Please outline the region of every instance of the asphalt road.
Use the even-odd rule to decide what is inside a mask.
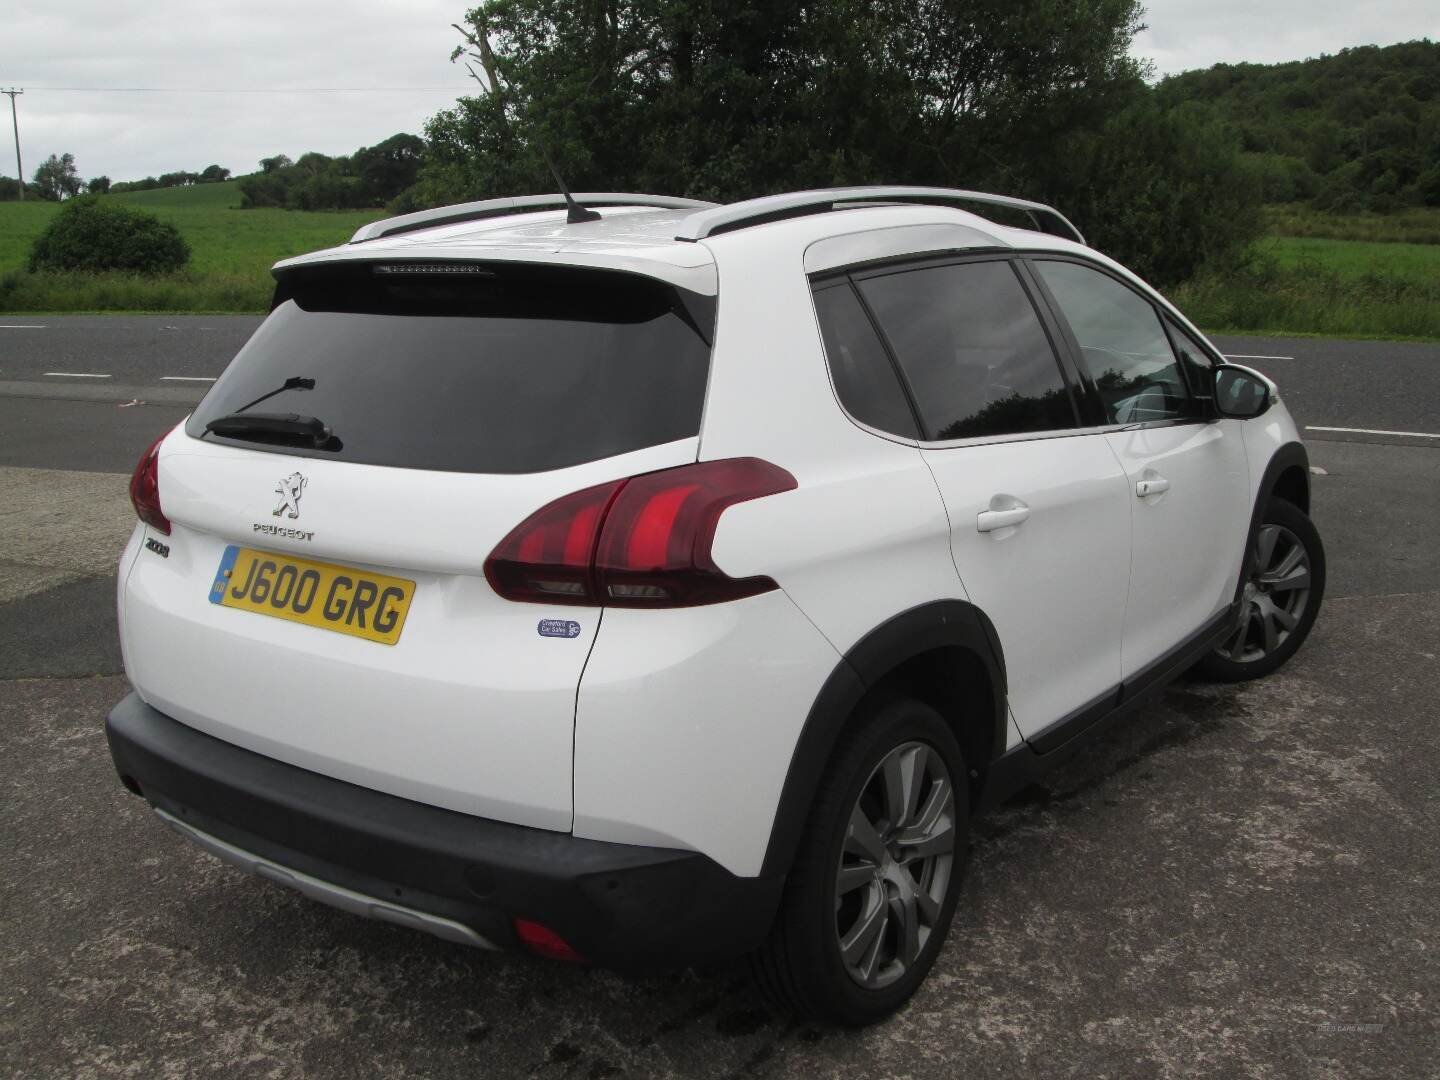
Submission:
[[[14,316],[0,318],[0,430],[21,437],[0,439],[0,464],[128,472],[148,441],[184,416],[261,322],[258,316]],[[1323,428],[1350,428],[1356,432],[1310,431],[1309,437],[1440,445],[1440,345],[1309,339],[1219,337],[1215,341],[1226,353],[1274,378],[1298,423]]]
[[[107,376],[94,382],[155,386],[217,376],[262,320],[259,316],[0,316],[0,381],[52,379],[56,385],[85,384],[85,376]]]
[[[856,1034],[795,1025],[768,1013],[739,965],[639,979],[472,951],[326,909],[221,865],[175,838],[114,780],[99,721],[127,690],[113,627],[113,560],[132,523],[123,477],[148,441],[184,415],[200,386],[174,388],[161,375],[217,373],[254,320],[40,319],[76,370],[113,375],[100,386],[69,385],[53,360],[32,364],[33,340],[0,327],[0,779],[0,1076],[554,1076],[558,1077],[1069,1076],[1433,1077],[1439,1056],[1440,816],[1435,702],[1440,680],[1440,438],[1310,436],[1316,520],[1329,548],[1329,597],[1309,644],[1281,674],[1236,688],[1181,683],[1082,755],[979,824],[956,928],[928,985],[897,1019]],[[1243,360],[1275,376],[1302,424],[1440,433],[1440,347],[1230,338],[1223,349],[1294,360]]]

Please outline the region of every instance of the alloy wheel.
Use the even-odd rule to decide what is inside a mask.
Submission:
[[[907,742],[891,750],[872,771],[851,812],[836,874],[835,929],[842,960],[850,976],[866,989],[880,989],[900,979],[918,959],[938,921],[954,865],[956,838],[954,786],[944,761],[932,747],[922,742]]]
[[[1309,601],[1311,581],[1310,557],[1299,537],[1286,526],[1265,523],[1259,530],[1252,573],[1243,590],[1239,618],[1231,633],[1217,649],[1218,655],[1237,663],[1252,663],[1271,655],[1284,643],[1299,624]]]

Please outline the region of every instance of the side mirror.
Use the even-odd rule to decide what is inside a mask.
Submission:
[[[1257,373],[1242,367],[1226,365],[1218,367],[1214,370],[1215,392],[1214,401],[1217,411],[1224,417],[1247,419],[1259,416],[1269,408],[1272,400],[1269,384]]]

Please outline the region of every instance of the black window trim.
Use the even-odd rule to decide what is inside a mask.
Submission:
[[[1162,324],[1172,349],[1180,361],[1180,348],[1176,335],[1182,335],[1199,343],[1203,354],[1209,359],[1213,369],[1228,363],[1223,357],[1218,358],[1212,348],[1193,332],[1184,328],[1179,321],[1167,313],[1162,313]],[[1214,405],[1214,391],[1213,386],[1198,389],[1191,381],[1192,375],[1187,365],[1181,360],[1179,367],[1192,397],[1200,403],[1206,419],[1218,419],[1220,415]]]
[[[1078,436],[1113,430],[1113,425],[1089,424],[1081,406],[1082,394],[1077,388],[1078,371],[1069,352],[1056,337],[1060,329],[1047,305],[1040,298],[1030,280],[1028,268],[1022,268],[1021,254],[1011,249],[1000,250],[987,248],[957,252],[930,252],[909,256],[895,256],[851,266],[830,269],[811,275],[811,294],[847,281],[858,298],[884,348],[909,405],[920,437],[915,439],[881,431],[853,417],[840,401],[826,355],[826,367],[836,399],[847,418],[865,431],[902,444],[927,449],[941,449]],[[939,440],[927,439],[912,388],[889,340],[857,284],[862,281],[915,270],[951,265],[1003,261],[1009,264],[1037,316],[1070,399],[1076,427]]]
[[[1185,321],[1156,296],[1137,288],[1135,283],[1116,273],[1108,266],[1073,253],[1033,249],[1026,249],[1018,256],[1061,330],[1072,365],[1076,370],[1089,403],[1089,418],[1109,432],[1127,431],[1184,425],[1202,425],[1213,421],[1212,409],[1205,404],[1206,399],[1194,392],[1179,356],[1168,324],[1172,321],[1183,327]],[[1194,411],[1196,415],[1145,421],[1122,425],[1105,421],[1103,402],[1081,359],[1082,353],[1077,338],[1040,272],[1031,264],[1039,261],[1068,262],[1078,264],[1101,273],[1113,280],[1147,303],[1158,319],[1190,399],[1199,406]]]

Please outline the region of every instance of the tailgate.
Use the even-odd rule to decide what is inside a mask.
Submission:
[[[693,438],[538,477],[448,476],[441,492],[415,471],[307,461],[300,517],[272,533],[277,483],[294,472],[293,463],[277,455],[199,444],[177,431],[162,450],[159,485],[173,532],[163,540],[169,555],[142,548],[124,584],[123,646],[129,678],[146,701],[173,718],[226,741],[319,773],[457,811],[543,828],[570,829],[575,695],[600,619],[599,608],[515,603],[497,597],[483,575],[483,560],[509,529],[554,497],[591,484],[695,460]],[[229,548],[266,552],[277,563],[337,565],[358,582],[364,574],[413,582],[413,593],[395,644],[214,603],[210,591]]]
[[[600,608],[504,600],[484,578],[485,559],[510,531],[551,500],[593,485],[694,461],[709,364],[713,301],[637,275],[496,265],[375,265],[358,264],[282,278],[278,305],[186,423],[163,442],[156,460],[159,505],[172,530],[139,550],[122,587],[122,638],[128,674],[141,696],[160,711],[209,734],[303,768],[425,803],[520,824],[570,829],[576,688],[600,621]]]

